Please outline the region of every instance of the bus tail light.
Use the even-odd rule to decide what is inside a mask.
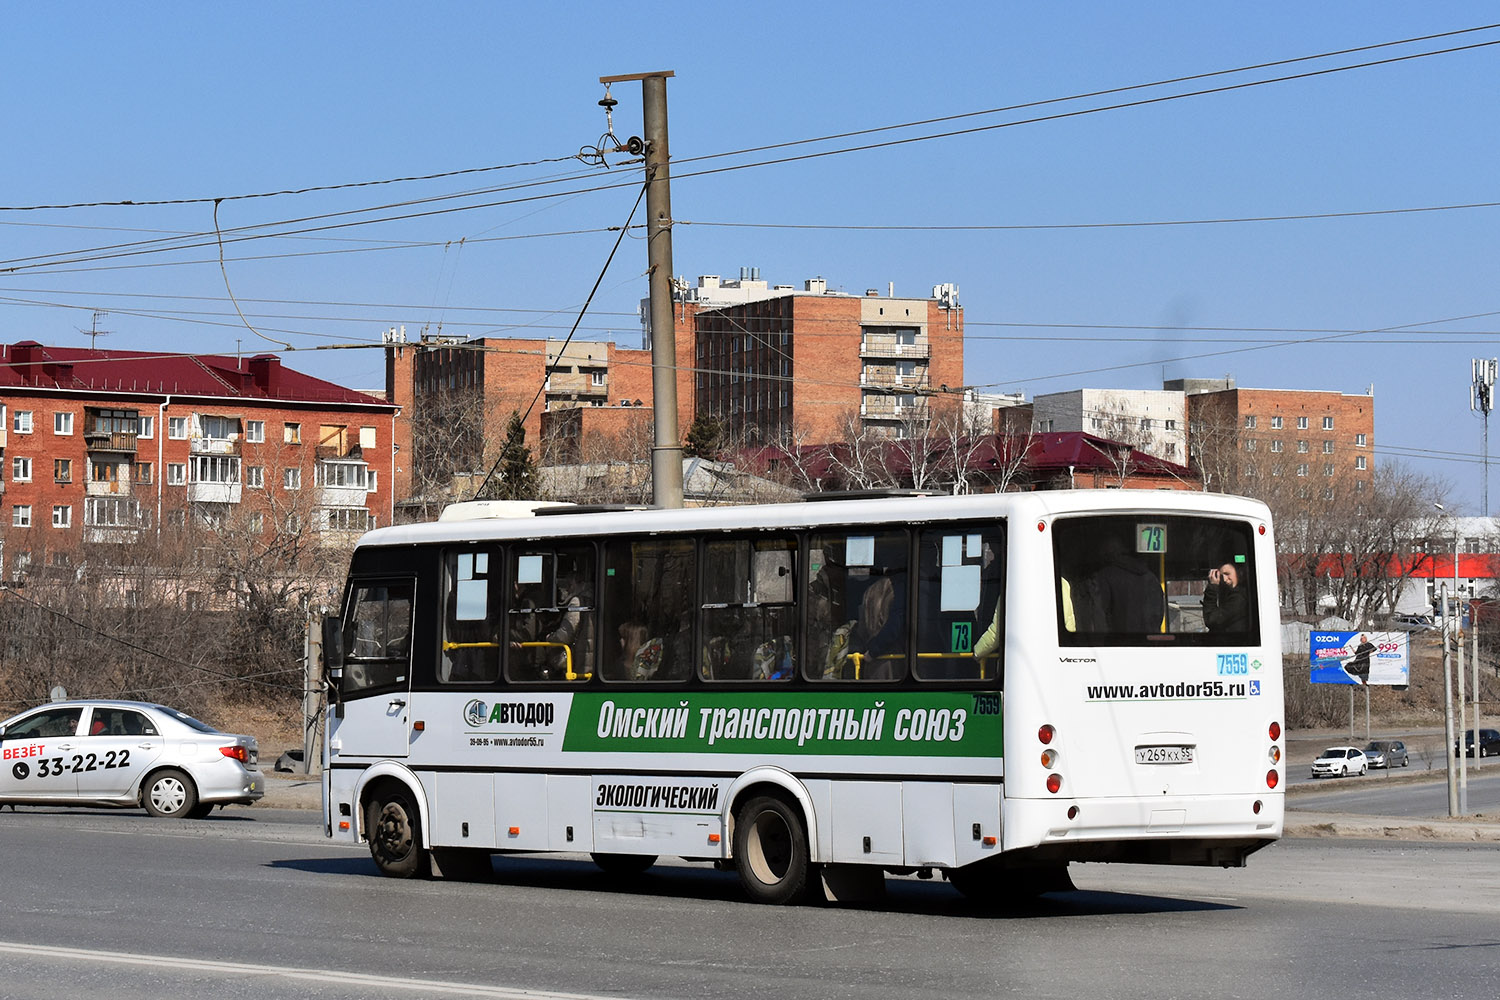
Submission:
[[[1040,760],[1043,766],[1049,769],[1053,768],[1058,757],[1057,750],[1049,749],[1042,752]]]
[[[1279,722],[1273,721],[1270,725],[1268,731],[1269,738],[1273,741],[1279,740],[1282,734],[1282,728]]]
[[[1253,804],[1252,809],[1254,814],[1259,815],[1263,807],[1261,800],[1256,800]]]
[[[1059,792],[1062,786],[1062,776],[1055,772],[1048,775],[1046,782],[1047,790],[1051,793],[1055,794]]]
[[[1275,789],[1279,783],[1279,772],[1273,768],[1267,772],[1266,781],[1268,788]]]
[[[224,757],[234,759],[244,764],[249,763],[249,752],[247,748],[241,745],[219,746],[219,751]]]
[[[1038,731],[1038,738],[1041,743],[1046,745],[1051,743],[1055,735],[1055,728],[1049,724],[1043,724]]]
[[[1281,752],[1279,747],[1273,745],[1269,750],[1268,757],[1270,763],[1275,764],[1279,763],[1281,758]]]

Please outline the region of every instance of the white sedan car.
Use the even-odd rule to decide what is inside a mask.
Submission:
[[[1313,777],[1335,777],[1353,774],[1365,775],[1369,765],[1368,759],[1363,751],[1356,747],[1348,746],[1326,748],[1312,764],[1311,773]]]
[[[154,816],[202,818],[216,805],[253,803],[264,795],[264,778],[258,768],[258,746],[254,737],[224,733],[168,706],[138,702],[91,700],[58,702],[31,709],[0,723],[0,804],[143,807]]]

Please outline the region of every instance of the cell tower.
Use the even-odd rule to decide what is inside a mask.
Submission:
[[[1484,420],[1483,444],[1482,514],[1488,518],[1488,416],[1493,408],[1493,392],[1500,360],[1492,359],[1472,359],[1471,411],[1478,411]]]

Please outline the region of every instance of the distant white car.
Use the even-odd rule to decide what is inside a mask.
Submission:
[[[1430,615],[1397,615],[1391,620],[1396,627],[1410,631],[1427,631],[1436,630],[1440,628]]]
[[[1313,777],[1342,777],[1352,773],[1362,775],[1367,772],[1369,764],[1365,753],[1357,747],[1349,746],[1327,748],[1312,764],[1311,773]]]
[[[154,816],[202,818],[216,805],[253,803],[264,795],[264,778],[258,768],[258,742],[250,736],[223,733],[181,712],[162,705],[127,701],[90,700],[52,703],[22,713],[0,723],[0,804],[143,807]]]

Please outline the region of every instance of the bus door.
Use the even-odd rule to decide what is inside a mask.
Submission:
[[[343,667],[340,681],[343,715],[330,730],[330,744],[340,756],[405,757],[409,752],[410,735],[411,661],[414,583],[410,580],[359,580],[352,584],[343,624]]]

